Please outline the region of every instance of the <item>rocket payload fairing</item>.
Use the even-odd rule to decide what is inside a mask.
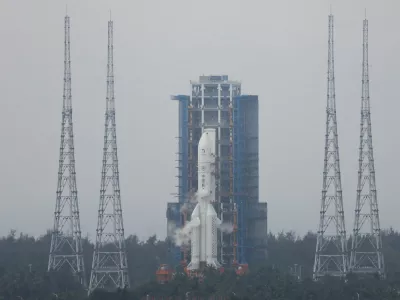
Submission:
[[[222,266],[217,259],[217,230],[221,223],[211,202],[215,200],[215,172],[216,150],[216,129],[204,129],[203,133],[199,141],[198,148],[198,177],[197,204],[194,209],[191,216],[191,220],[189,225],[191,229],[191,261],[187,268],[189,270],[196,270],[206,265],[218,268]]]

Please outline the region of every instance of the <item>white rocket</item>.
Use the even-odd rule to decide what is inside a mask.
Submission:
[[[211,266],[218,268],[221,266],[217,259],[217,230],[222,222],[218,217],[211,202],[215,199],[215,182],[216,140],[216,129],[204,129],[203,133],[199,141],[198,148],[198,177],[197,204],[192,212],[190,224],[188,224],[191,231],[191,261],[187,268],[189,270],[196,270],[203,266]]]

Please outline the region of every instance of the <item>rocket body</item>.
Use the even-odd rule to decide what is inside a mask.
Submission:
[[[217,259],[217,230],[221,222],[218,218],[212,203],[215,199],[215,183],[216,141],[216,133],[215,129],[205,129],[199,141],[198,148],[198,177],[197,204],[192,212],[190,225],[191,229],[191,261],[187,268],[190,270],[197,270],[206,265],[212,266],[218,268],[221,266]]]

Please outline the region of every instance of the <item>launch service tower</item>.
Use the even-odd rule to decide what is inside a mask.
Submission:
[[[212,128],[216,138],[215,161],[215,196],[212,203],[218,218],[224,224],[231,224],[230,229],[219,230],[217,234],[217,258],[219,263],[226,267],[249,264],[248,262],[265,260],[267,255],[266,247],[267,235],[267,202],[259,203],[259,157],[258,96],[254,95],[241,95],[241,82],[229,80],[227,75],[211,75],[209,76],[200,76],[199,81],[191,81],[191,95],[177,95],[170,97],[179,102],[179,141],[178,164],[178,202],[169,202],[167,208],[167,217],[168,237],[170,237],[169,253],[172,267],[180,265],[186,267],[190,262],[190,244],[178,245],[174,244],[174,235],[177,229],[182,228],[189,222],[197,202],[192,200],[198,188],[198,152],[199,140],[205,131]]]

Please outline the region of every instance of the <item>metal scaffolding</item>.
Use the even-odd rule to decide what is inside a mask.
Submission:
[[[356,205],[352,241],[352,246],[350,260],[350,271],[357,273],[377,273],[383,278],[385,274],[384,269],[384,259],[382,251],[382,241],[379,217],[376,186],[371,124],[370,107],[369,80],[368,51],[368,20],[363,20],[363,53],[362,76],[361,118],[360,127],[359,166]]]
[[[54,226],[51,235],[51,242],[48,266],[48,271],[57,271],[66,266],[72,269],[73,274],[77,276],[82,284],[86,287],[86,280],[81,235],[78,198],[77,193],[74,148],[74,140],[72,114],[71,79],[70,38],[70,19],[68,15],[65,18],[64,80],[63,103],[60,151],[56,203],[54,217]]]
[[[315,258],[313,272],[314,280],[326,275],[337,276],[344,276],[347,272],[347,245],[343,205],[341,179],[336,112],[335,88],[334,65],[334,30],[333,15],[329,15],[328,63],[326,121],[325,152],[324,162],[323,181],[319,228],[317,234],[317,240]]]
[[[173,96],[172,100],[179,100],[179,170],[178,203],[168,203],[167,215],[168,221],[168,236],[171,237],[169,250],[172,255],[172,264],[185,266],[189,261],[189,249],[187,245],[176,247],[173,243],[174,228],[183,228],[187,219],[189,222],[193,207],[189,197],[197,191],[197,151],[198,143],[204,128],[215,128],[217,132],[216,183],[216,197],[214,207],[219,217],[224,224],[232,224],[233,231],[218,231],[218,253],[219,261],[225,266],[234,266],[247,261],[245,249],[249,249],[262,240],[261,235],[266,235],[262,244],[266,245],[267,229],[266,203],[258,203],[258,96],[244,96],[236,101],[235,99],[241,95],[241,82],[228,80],[228,75],[213,75],[209,76],[200,76],[199,81],[191,81],[191,96],[181,95]],[[252,211],[260,209],[265,212],[263,221],[246,213],[246,206],[252,206]],[[248,229],[246,224],[251,224],[252,229]],[[248,131],[243,130],[248,126]],[[240,151],[237,145],[241,145]],[[246,202],[255,202],[250,204]]]
[[[114,82],[113,59],[113,21],[108,21],[108,53],[107,76],[107,91],[105,121],[105,126],[101,184],[95,247],[94,252],[89,288],[89,294],[98,288],[107,289],[124,288],[130,286],[124,232],[119,180],[119,171],[117,149],[115,111]]]

